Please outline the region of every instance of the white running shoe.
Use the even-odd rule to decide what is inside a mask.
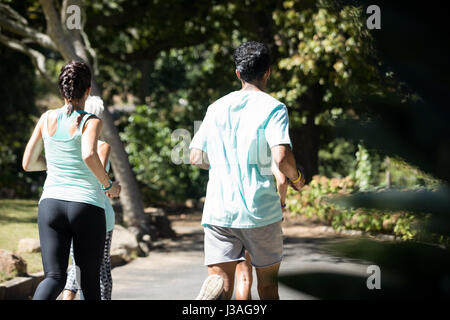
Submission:
[[[224,281],[222,277],[214,274],[207,277],[203,284],[199,294],[198,295],[195,300],[219,300],[222,294],[224,287]]]

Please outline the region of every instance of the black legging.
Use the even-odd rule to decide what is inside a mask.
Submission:
[[[38,216],[38,221],[40,241],[45,278],[38,286],[34,295],[33,300],[55,300],[65,287],[71,241],[73,237],[73,243],[75,259],[80,270],[81,281],[80,285],[86,300],[100,300],[99,269],[102,260],[106,229],[105,214],[103,209],[97,206],[84,203],[52,199],[44,199],[39,203]]]

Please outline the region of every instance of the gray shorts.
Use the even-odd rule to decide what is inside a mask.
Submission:
[[[262,227],[241,229],[242,228],[232,228],[209,225],[204,227],[205,236],[204,239],[205,265],[209,265],[228,262],[245,260],[245,249],[249,252],[252,266],[259,268],[269,266],[281,262],[283,255],[283,238],[281,225],[281,221]]]

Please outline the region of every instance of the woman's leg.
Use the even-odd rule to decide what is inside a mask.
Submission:
[[[35,292],[33,300],[55,300],[64,288],[66,280],[71,237],[68,220],[66,214],[67,206],[68,202],[54,199],[45,199],[40,202],[38,210],[38,224],[42,258],[45,276],[44,280],[40,283]]]
[[[111,268],[110,251],[112,236],[113,231],[112,230],[106,233],[105,244],[103,254],[103,259],[100,268],[100,280],[101,300],[111,300],[112,288],[113,282],[112,284]]]
[[[77,280],[77,267],[75,261],[73,250],[73,241],[72,241],[70,249],[70,256],[72,264],[70,269],[67,275],[66,285],[65,286],[63,294],[63,300],[74,300],[79,286]]]
[[[71,202],[68,211],[69,218],[73,235],[73,240],[75,260],[80,270],[80,284],[85,300],[101,300],[100,289],[100,265],[102,261],[106,230],[105,214],[103,209],[96,206],[83,203]]]
[[[251,290],[253,277],[252,271],[253,271],[250,259],[250,256],[247,251],[245,252],[246,260],[244,261],[239,261],[236,267],[236,300],[252,300],[251,294]]]

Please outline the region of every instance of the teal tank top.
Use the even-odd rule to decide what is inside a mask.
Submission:
[[[85,203],[105,208],[104,193],[101,189],[100,184],[95,176],[82,159],[81,146],[82,129],[86,121],[95,114],[90,114],[83,111],[74,111],[69,117],[64,111],[64,107],[56,110],[57,114],[57,129],[54,136],[48,134],[48,110],[44,115],[44,123],[42,131],[47,169],[47,176],[45,181],[42,195],[39,202],[46,198]],[[70,126],[80,113],[86,113],[72,137],[70,137],[69,130]]]

